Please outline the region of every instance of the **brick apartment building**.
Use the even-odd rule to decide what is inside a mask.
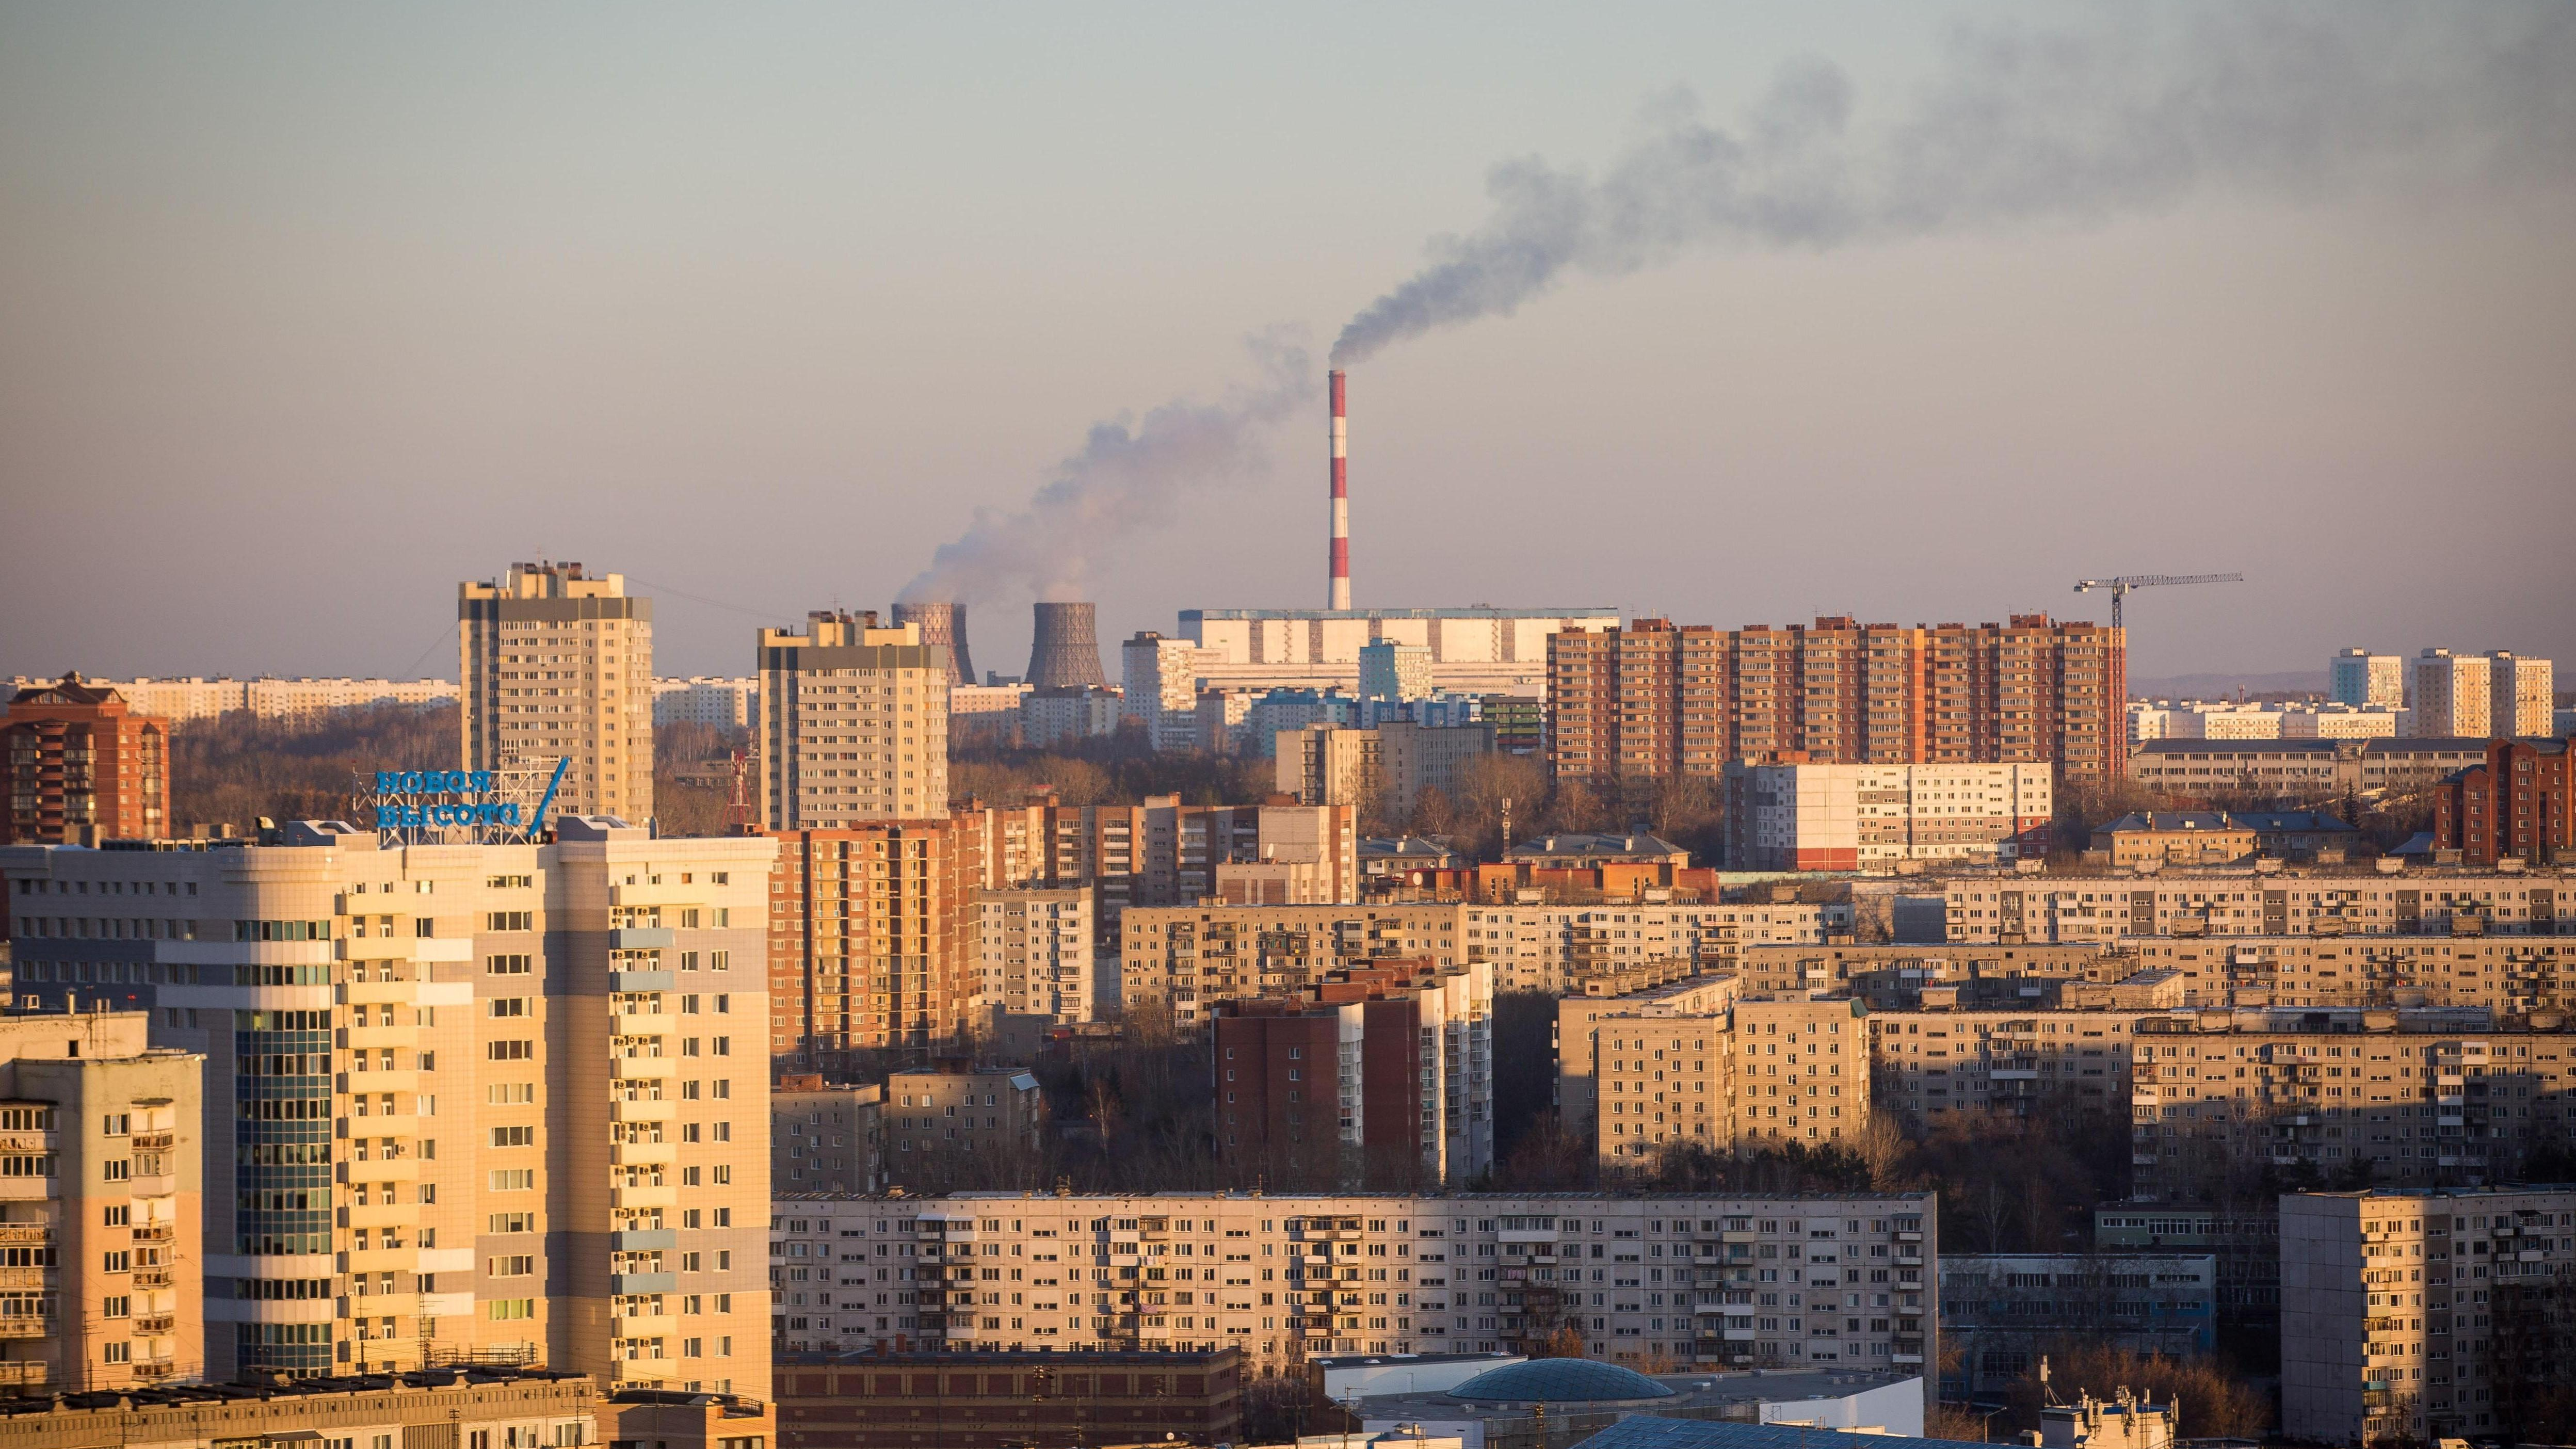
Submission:
[[[55,683],[21,689],[11,700],[0,733],[0,793],[7,807],[0,811],[0,843],[60,844],[77,840],[87,830],[103,837],[145,837],[169,833],[168,724],[163,719],[133,713],[118,691],[84,683],[76,672]]]
[[[2495,740],[2488,743],[2486,761],[2447,777],[2433,793],[2435,848],[2459,851],[2462,865],[2489,868],[2508,858],[2536,864],[2552,862],[2560,851],[2576,851],[2576,761],[2566,740]]]
[[[772,1062],[783,1070],[837,1072],[861,1065],[851,1054],[891,1047],[926,1047],[954,1042],[967,1033],[982,985],[977,892],[982,879],[983,837],[972,815],[945,819],[879,821],[844,829],[780,831],[771,880],[768,940]]]
[[[1492,1166],[1492,974],[1489,966],[1433,968],[1426,962],[1386,962],[1332,973],[1297,1000],[1258,999],[1223,1002],[1214,1009],[1211,1047],[1219,1156],[1242,1185],[1291,1190],[1418,1190],[1464,1180]]]
[[[1846,617],[1819,617],[1812,626],[1717,628],[1641,618],[1620,631],[1550,636],[1551,766],[1560,777],[1604,781],[1719,775],[1729,760],[1802,758],[1811,763],[2055,763],[2065,777],[2104,778],[2119,772],[2126,725],[2124,631],[2035,615],[2014,615],[2007,624],[1861,625]]]
[[[1073,1357],[1043,1352],[913,1352],[796,1356],[781,1366],[781,1418],[827,1442],[859,1449],[979,1449],[998,1444],[1020,1444],[1032,1449],[1174,1440],[1192,1444],[1228,1443],[1242,1438],[1243,1351],[1229,1346],[1194,1352],[1098,1352]]]

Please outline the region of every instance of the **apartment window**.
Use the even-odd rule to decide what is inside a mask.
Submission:
[[[486,957],[486,969],[489,974],[530,974],[532,970],[532,957],[527,954],[497,954]]]
[[[491,1147],[498,1148],[534,1146],[535,1127],[527,1125],[497,1127],[490,1129]]]
[[[530,1168],[513,1169],[493,1169],[488,1174],[489,1189],[495,1191],[509,1191],[534,1190],[534,1170]]]

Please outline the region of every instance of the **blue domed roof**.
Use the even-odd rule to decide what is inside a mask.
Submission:
[[[1674,1390],[1622,1366],[1585,1359],[1549,1358],[1528,1361],[1491,1370],[1452,1389],[1448,1396],[1463,1401],[1492,1402],[1597,1402],[1651,1399],[1672,1396]]]

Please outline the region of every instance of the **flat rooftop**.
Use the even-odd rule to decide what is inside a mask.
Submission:
[[[1594,1407],[1581,1402],[1550,1403],[1549,1419],[1594,1412],[1615,1412],[1667,1417],[1719,1418],[1730,1408],[1750,1419],[1759,1403],[1839,1398],[1894,1384],[1913,1381],[1916,1376],[1887,1373],[1779,1369],[1653,1375],[1657,1382],[1674,1391],[1674,1397]],[[1366,1421],[1394,1419],[1405,1421],[1516,1420],[1530,1417],[1530,1406],[1517,1403],[1474,1403],[1457,1400],[1444,1391],[1358,1396],[1355,1411]]]

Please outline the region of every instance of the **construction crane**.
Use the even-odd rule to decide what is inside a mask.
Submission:
[[[2125,595],[2133,589],[2164,586],[2208,584],[2245,581],[2242,573],[2225,573],[2181,576],[2171,575],[2120,576],[2102,580],[2090,579],[2079,581],[2073,591],[2080,594],[2106,588],[2111,594],[2111,627],[2123,627],[2123,602]]]

